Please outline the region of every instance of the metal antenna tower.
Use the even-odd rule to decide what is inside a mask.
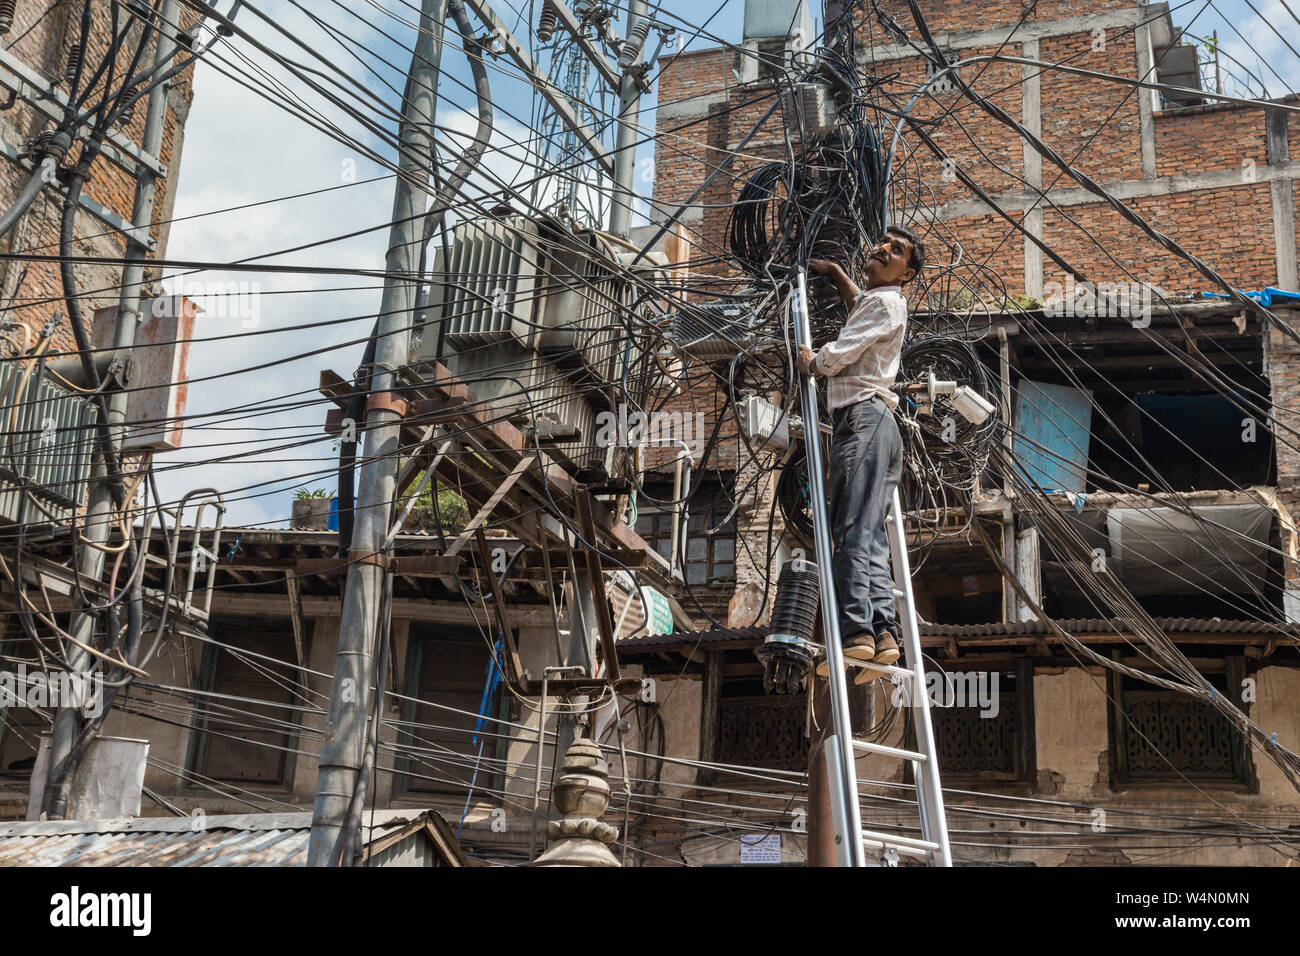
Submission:
[[[533,182],[530,199],[534,206],[553,213],[564,207],[573,218],[588,225],[602,226],[609,215],[610,182],[599,166],[586,161],[586,147],[563,117],[543,100],[539,105],[542,117],[537,159],[539,168],[559,170],[555,176]],[[614,146],[612,115],[617,111],[617,104],[610,88],[593,69],[592,60],[570,34],[560,31],[552,43],[541,48],[551,52],[547,74],[552,83],[562,92],[576,115],[596,132],[608,150]]]

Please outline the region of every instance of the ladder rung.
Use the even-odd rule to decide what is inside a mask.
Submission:
[[[923,753],[864,741],[854,740],[853,745],[854,749],[870,753],[875,753],[920,762],[924,762],[929,758]]]
[[[893,590],[893,594],[895,598],[902,598],[906,597],[905,592],[895,587]]]
[[[884,665],[850,659],[844,659],[847,665],[870,669],[886,675],[907,679],[914,679],[916,675],[912,670],[891,665]]]
[[[861,834],[864,843],[882,846],[893,846],[901,853],[906,853],[914,856],[925,857],[939,849],[938,844],[930,841],[899,836],[875,831],[863,830]]]

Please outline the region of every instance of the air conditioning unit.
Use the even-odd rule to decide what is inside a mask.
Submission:
[[[29,535],[69,521],[84,501],[91,465],[97,409],[89,399],[39,375],[20,360],[0,363],[0,523],[25,525]]]
[[[447,348],[459,350],[511,342],[533,345],[540,251],[536,221],[522,217],[510,217],[502,220],[478,219],[460,223],[454,228],[449,260],[440,248],[436,251],[427,309],[428,321],[420,356],[424,361],[437,357],[439,322],[444,328]]]

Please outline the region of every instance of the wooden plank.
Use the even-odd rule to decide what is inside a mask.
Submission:
[[[485,418],[478,409],[483,405],[469,388],[440,363],[434,363],[433,387],[448,397],[466,397],[468,401],[466,417],[475,420],[487,434],[496,439],[507,453],[522,455],[530,446],[522,432],[507,422]],[[592,514],[596,523],[602,530],[616,538],[622,546],[637,549],[649,549],[648,544],[626,525],[616,520],[606,506],[599,502],[593,502]],[[553,486],[556,496],[571,497],[579,491],[579,484],[553,461],[544,451],[539,456],[539,466],[543,476]]]
[[[480,530],[481,525],[534,461],[533,456],[523,456],[514,468],[498,486],[445,553],[449,557],[453,557],[459,553],[468,541],[470,537]]]
[[[305,648],[305,629],[299,579],[296,574],[289,573],[285,575],[285,580],[294,640],[297,664],[302,673],[303,682],[308,683],[307,664]]]
[[[414,578],[425,577],[456,577],[459,569],[459,560],[453,555],[424,555],[390,558],[387,570],[399,575]],[[326,557],[322,558],[299,559],[293,564],[299,575],[328,575],[345,573],[350,565],[356,563],[355,558]]]
[[[506,473],[511,471],[525,455],[535,456],[537,467],[514,489],[530,499],[513,510],[520,514],[533,511],[537,503],[573,497],[582,487],[544,451],[539,451],[524,433],[508,422],[496,420],[497,412],[490,403],[482,400],[462,381],[441,363],[430,364],[432,377],[424,380],[418,388],[403,388],[416,403],[433,398],[445,404],[441,406],[459,413],[448,419],[460,436]],[[592,516],[599,533],[614,546],[648,553],[652,549],[634,530],[616,518],[607,506],[598,501],[592,501]],[[328,369],[320,373],[319,391],[344,409],[353,390],[351,383]],[[657,588],[666,592],[671,588],[672,580],[665,567],[658,565],[652,558],[643,572]],[[563,540],[535,540],[532,532],[525,530],[520,533],[521,538],[536,546],[563,545]],[[447,463],[448,470],[454,465],[464,471],[474,471],[469,456],[460,456],[460,461]],[[413,445],[419,437],[414,424],[408,429],[404,422],[403,441]],[[690,619],[670,595],[675,617],[680,624],[689,624]],[[529,480],[534,476],[544,487]]]
[[[703,764],[710,764],[716,760],[720,717],[720,694],[725,656],[722,651],[710,650],[708,656],[705,671],[700,724],[700,759]],[[713,773],[702,766],[697,772],[702,784],[709,784],[713,778]]]
[[[621,676],[618,662],[613,623],[605,585],[603,569],[599,551],[592,547],[584,547],[584,552],[594,600],[598,632],[603,652],[606,677],[612,682],[618,681]],[[580,526],[587,541],[594,543],[596,538],[594,521],[591,512],[591,495],[583,493],[576,496],[575,503]]]
[[[523,671],[514,636],[508,624],[508,616],[502,590],[491,569],[491,558],[485,535],[480,528],[474,535],[479,556],[481,573],[491,584],[493,606],[499,632],[506,650],[511,673],[507,675],[510,682],[518,687],[523,675]]]

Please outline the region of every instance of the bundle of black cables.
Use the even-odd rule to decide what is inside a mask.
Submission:
[[[728,225],[728,247],[746,273],[759,278],[769,278],[771,266],[783,264],[785,248],[791,235],[797,232],[798,225],[795,205],[791,203],[789,184],[791,169],[788,163],[774,162],[760,167],[743,186],[731,213]],[[778,189],[783,183],[788,187],[784,190]]]

